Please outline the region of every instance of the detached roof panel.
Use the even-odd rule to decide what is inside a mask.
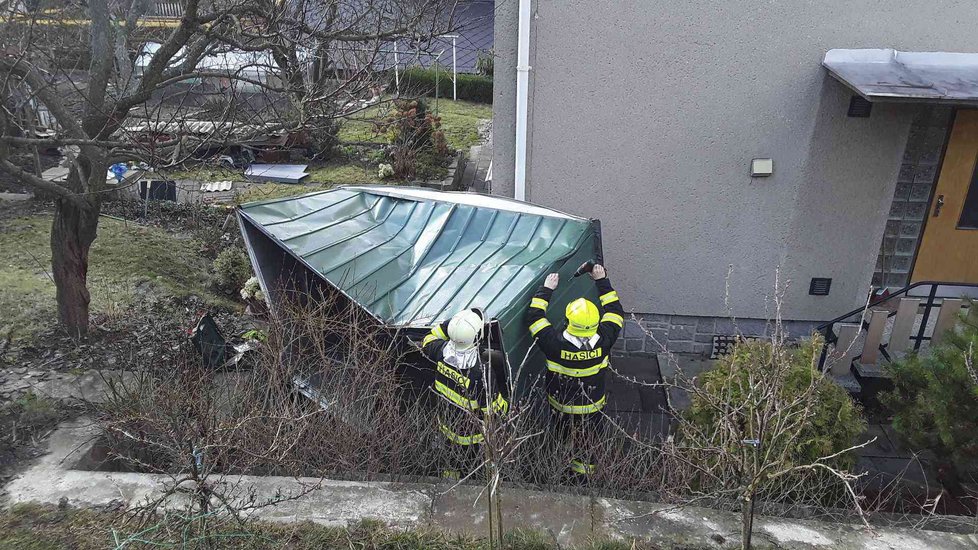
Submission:
[[[294,198],[243,205],[239,212],[243,221],[251,224],[381,321],[394,326],[427,326],[467,307],[482,307],[493,317],[514,321],[523,314],[526,297],[547,273],[557,269],[586,243],[593,247],[594,231],[591,221],[525,203],[470,193],[447,193],[415,188],[357,185]]]
[[[837,79],[870,101],[908,101],[926,103],[945,103],[971,105],[978,105],[978,53],[922,52],[903,52],[891,49],[834,49],[826,52],[822,65]]]

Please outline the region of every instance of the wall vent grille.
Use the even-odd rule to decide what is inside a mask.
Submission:
[[[816,277],[811,279],[809,291],[809,295],[818,296],[825,296],[829,294],[832,281],[832,278],[820,278]]]
[[[858,95],[853,95],[850,100],[847,115],[848,117],[865,118],[870,117],[873,104],[869,101]]]

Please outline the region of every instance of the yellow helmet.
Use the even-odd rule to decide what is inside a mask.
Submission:
[[[589,338],[595,334],[600,321],[600,316],[599,311],[595,304],[588,300],[583,298],[579,298],[569,303],[566,308],[566,315],[568,322],[568,326],[567,331],[573,335],[582,338]]]

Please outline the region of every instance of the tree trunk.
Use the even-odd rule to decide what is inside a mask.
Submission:
[[[742,550],[750,550],[752,546],[753,517],[754,515],[754,496],[752,492],[749,498],[742,498],[741,506],[742,520]]]
[[[86,205],[86,201],[61,197],[57,202],[51,233],[52,267],[60,323],[74,339],[86,336],[88,328],[90,296],[87,286],[87,277],[89,250],[96,236],[99,206],[97,202]]]

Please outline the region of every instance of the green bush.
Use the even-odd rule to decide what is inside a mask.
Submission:
[[[393,104],[394,108],[391,114],[378,124],[378,130],[386,135],[390,145],[387,151],[394,177],[401,179],[441,179],[446,172],[445,165],[449,151],[444,133],[440,128],[442,119],[429,112],[425,100],[395,100]]]
[[[893,391],[882,395],[881,400],[893,413],[893,428],[916,450],[930,450],[943,459],[945,457],[958,466],[974,465],[978,459],[978,387],[978,307],[972,305],[966,318],[961,319],[956,330],[948,332],[940,343],[922,354],[911,354],[886,366],[894,385]]]
[[[850,447],[866,425],[859,408],[852,400],[845,389],[817,371],[812,363],[822,342],[819,338],[804,340],[798,347],[776,350],[769,341],[742,342],[736,345],[732,352],[719,360],[714,368],[700,376],[699,380],[703,393],[692,395],[692,405],[686,414],[692,428],[707,434],[725,425],[717,415],[737,415],[739,419],[734,425],[749,426],[756,418],[766,415],[787,422],[798,415],[809,415],[797,438],[779,437],[775,426],[762,427],[761,445],[771,455],[783,455],[786,459],[782,466],[809,464]],[[779,379],[766,390],[770,393],[763,402],[756,399],[757,389],[752,381]],[[852,467],[856,459],[853,453],[847,453],[830,462],[840,467]],[[776,407],[777,413],[770,413],[767,407]]]
[[[491,104],[493,99],[493,85],[492,78],[487,76],[459,73],[457,77],[457,99]],[[434,69],[415,68],[407,68],[401,75],[401,90],[408,94],[435,96],[436,82],[436,77]],[[451,79],[451,72],[440,69],[438,76],[438,96],[444,98],[452,98],[453,87]]]
[[[239,247],[229,247],[219,253],[213,263],[213,271],[214,283],[216,287],[230,294],[237,294],[249,278],[253,275],[249,258],[243,249]]]

